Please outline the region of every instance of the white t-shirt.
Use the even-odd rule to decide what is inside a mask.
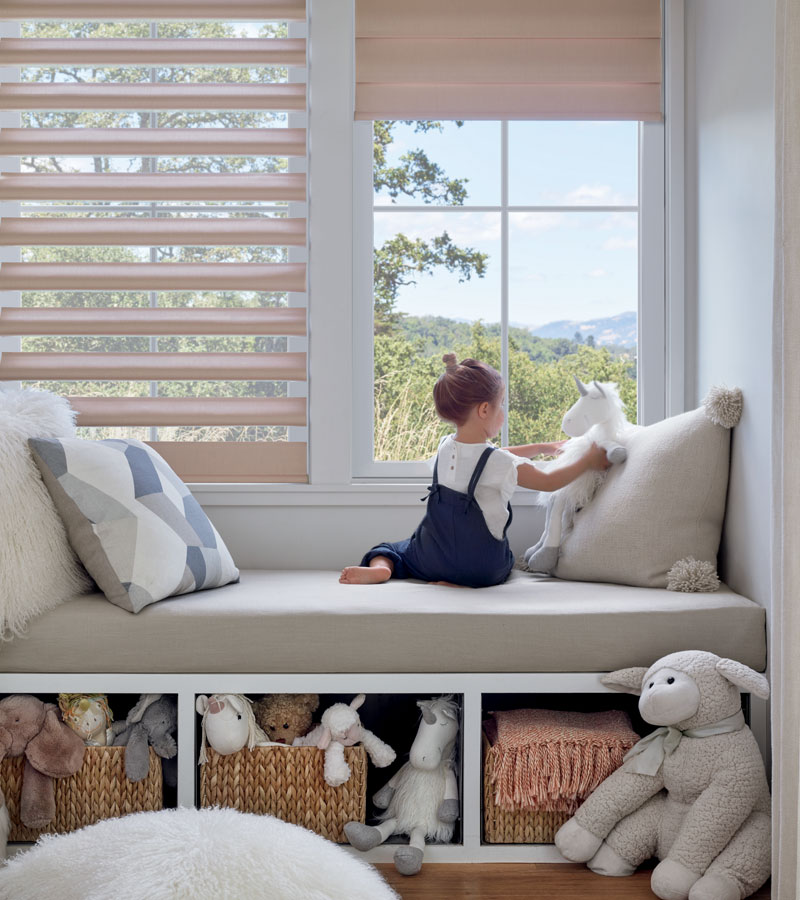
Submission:
[[[517,484],[517,470],[520,465],[530,464],[530,461],[502,449],[496,449],[489,457],[475,491],[475,498],[482,512],[489,531],[498,540],[502,539],[508,516],[508,504]],[[489,443],[465,443],[456,441],[454,435],[449,435],[440,442],[438,454],[438,479],[440,484],[458,492],[467,493],[470,480],[480,457]],[[436,457],[428,460],[432,471]]]

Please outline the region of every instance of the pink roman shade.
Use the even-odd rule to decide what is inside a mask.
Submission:
[[[661,119],[661,12],[659,0],[492,0],[403,0],[356,0],[356,119],[600,119],[656,121]]]
[[[0,40],[0,67],[21,74],[0,84],[0,111],[21,113],[19,127],[0,128],[0,157],[33,160],[0,174],[0,203],[21,205],[0,220],[0,248],[20,247],[21,260],[0,263],[0,292],[21,298],[19,305],[0,307],[0,337],[5,348],[17,337],[21,344],[0,354],[0,381],[62,386],[78,415],[78,425],[96,428],[144,428],[176,471],[188,481],[307,481],[306,441],[284,439],[290,427],[306,427],[306,311],[301,304],[306,287],[305,163],[306,134],[303,117],[307,107],[305,77],[290,67],[306,67],[306,40],[287,37],[274,23],[306,21],[306,0],[19,0],[2,0],[0,20],[157,23],[115,29],[132,37],[93,37],[94,30],[61,28],[58,37],[38,36],[23,28],[21,37]],[[238,23],[197,30],[185,38],[159,22]],[[29,75],[33,68],[54,66],[68,71],[51,80]],[[104,110],[124,126],[102,127]],[[105,67],[112,74],[86,78],[85,71]],[[68,128],[73,113],[95,117]],[[233,73],[214,81],[209,66]],[[71,162],[93,158],[92,170]]]

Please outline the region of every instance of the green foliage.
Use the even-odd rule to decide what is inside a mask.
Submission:
[[[390,166],[387,162],[387,148],[393,143],[393,129],[398,123],[394,121],[375,121],[373,125],[373,142],[374,160],[373,179],[375,192],[386,190],[393,199],[401,194],[427,204],[462,205],[467,196],[466,185],[469,179],[449,179],[438,165],[430,161],[423,150],[417,149],[401,154],[399,166]],[[443,123],[432,121],[407,121],[403,124],[415,124],[415,133],[425,133],[432,130],[442,131]],[[456,121],[458,128],[464,123]]]
[[[452,432],[454,426],[437,420],[432,398],[433,384],[443,370],[440,350],[455,352],[458,358],[473,357],[500,368],[501,346],[496,327],[475,323],[465,336],[463,323],[453,323],[452,334],[457,336],[449,346],[435,348],[435,353],[429,354],[424,332],[415,336],[379,335],[375,337],[375,458],[381,460],[417,460],[432,456],[442,435]],[[636,422],[636,381],[630,372],[630,359],[614,356],[609,349],[574,344],[571,352],[564,354],[561,340],[541,339],[541,357],[536,361],[527,350],[509,343],[509,440],[511,444],[535,443],[562,439],[561,422],[564,414],[577,398],[573,375],[578,375],[585,383],[592,380],[617,382],[630,421]],[[447,319],[432,320],[439,334],[445,334]],[[548,343],[552,345],[550,360],[543,360]]]
[[[416,283],[419,277],[442,268],[451,273],[457,273],[459,283],[485,274],[488,255],[470,248],[456,246],[446,231],[429,241],[412,239],[401,233],[386,241],[374,252],[374,317],[375,335],[395,331],[404,315],[395,308],[401,287]],[[462,206],[468,195],[466,185],[469,179],[450,179],[438,165],[430,161],[426,153],[418,148],[401,155],[399,166],[389,166],[386,153],[393,141],[393,130],[398,123],[393,121],[375,121],[373,125],[373,179],[375,191],[387,190],[393,201],[401,194],[427,204]],[[442,131],[443,123],[434,121],[407,121],[408,126],[413,124],[415,133],[424,133],[434,130]],[[456,121],[458,128],[464,123]]]
[[[418,238],[413,240],[401,233],[386,241],[374,254],[374,324],[376,334],[393,330],[400,323],[402,314],[396,310],[396,300],[402,287],[416,283],[421,275],[430,274],[437,269],[442,268],[451,273],[457,273],[459,283],[469,280],[472,276],[483,277],[486,269],[488,255],[470,248],[457,247],[446,231],[428,242]]]

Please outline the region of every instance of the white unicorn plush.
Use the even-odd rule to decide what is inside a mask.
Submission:
[[[199,763],[207,762],[206,746],[207,742],[218,754],[227,755],[236,752],[246,746],[250,749],[257,745],[265,745],[271,743],[265,733],[256,722],[252,707],[252,702],[243,694],[214,694],[210,696],[199,695],[196,700],[196,710],[202,717],[202,736]]]
[[[585,454],[594,442],[603,448],[612,464],[623,463],[627,457],[627,451],[623,445],[630,433],[636,428],[627,421],[616,384],[593,381],[588,387],[578,377],[574,376],[580,397],[563,418],[562,429],[570,438],[559,457],[546,465],[548,469],[554,469],[574,462]],[[551,573],[556,567],[563,536],[572,525],[574,514],[591,500],[606,473],[590,469],[559,490],[539,495],[541,502],[547,506],[545,529],[538,543],[527,550],[524,556],[528,570],[535,572]]]
[[[403,875],[413,875],[419,872],[422,864],[426,840],[441,843],[450,843],[459,813],[458,788],[455,763],[459,725],[459,709],[450,694],[433,700],[416,702],[423,715],[408,760],[381,790],[373,796],[374,805],[385,811],[380,815],[381,823],[375,827],[356,822],[347,823],[344,829],[350,844],[362,851],[371,849],[395,834],[409,834],[409,845],[399,845],[394,854],[395,867]]]

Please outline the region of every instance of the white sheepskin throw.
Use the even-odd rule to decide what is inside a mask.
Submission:
[[[45,391],[0,389],[0,573],[0,637],[6,639],[22,633],[30,620],[74,595],[89,591],[92,582],[69,545],[63,524],[28,449],[27,439],[31,437],[62,437],[75,435],[74,414],[66,399]]]
[[[268,816],[244,814],[232,809],[178,809],[133,814],[119,819],[108,819],[73,833],[42,837],[34,848],[11,859],[0,873],[0,900],[110,900],[296,900],[400,900],[375,869],[351,855],[347,850],[305,829]]]

